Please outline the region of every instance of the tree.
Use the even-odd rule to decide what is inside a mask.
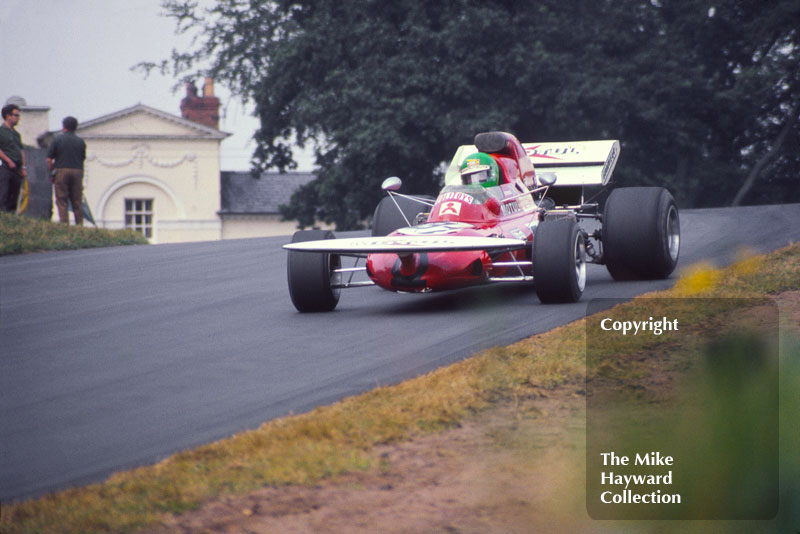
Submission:
[[[254,102],[261,121],[253,162],[254,174],[267,168],[292,169],[291,142],[314,143],[317,159],[317,179],[300,189],[281,213],[307,227],[317,220],[335,222],[339,229],[357,228],[370,215],[380,197],[378,184],[388,175],[402,176],[407,191],[432,194],[439,186],[443,166],[459,144],[470,143],[475,133],[490,130],[513,131],[521,140],[542,141],[616,137],[623,141],[623,155],[617,172],[620,183],[669,185],[683,206],[731,203],[750,171],[768,153],[774,154],[761,166],[791,181],[800,167],[796,120],[772,152],[797,98],[800,9],[792,0],[721,0],[716,6],[707,0],[574,0],[519,2],[512,0],[411,0],[389,3],[373,0],[220,0],[206,13],[190,0],[165,0],[164,7],[182,31],[198,31],[198,46],[189,52],[175,52],[160,68],[192,78],[200,67],[243,97]]]
[[[764,156],[769,153],[777,156],[771,172],[773,176],[785,175],[788,166],[798,170],[800,151],[796,136],[789,136],[792,126],[782,135],[784,125],[793,124],[800,101],[800,62],[798,36],[800,28],[800,4],[787,1],[740,0],[717,3],[692,2],[690,6],[683,2],[665,0],[659,10],[665,40],[658,52],[673,62],[681,61],[698,76],[682,76],[680,72],[673,73],[694,88],[693,96],[669,108],[687,127],[682,131],[691,133],[687,153],[689,164],[674,173],[674,184],[689,184],[685,195],[693,206],[730,204],[746,182],[748,174],[768,161]],[[795,172],[794,184],[784,183],[782,188],[775,183],[763,188],[754,201],[784,200],[794,189],[794,199],[799,200],[800,183]]]

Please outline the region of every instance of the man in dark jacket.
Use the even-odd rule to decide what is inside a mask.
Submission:
[[[81,226],[83,222],[82,206],[84,161],[86,156],[86,143],[74,133],[79,122],[74,117],[68,116],[62,120],[62,133],[56,136],[49,146],[47,154],[47,161],[50,172],[55,171],[53,182],[55,190],[56,202],[60,222],[68,225],[69,221],[68,203],[72,203],[76,226]]]
[[[0,211],[15,212],[16,210],[21,186],[27,175],[24,152],[20,134],[16,131],[15,127],[20,121],[20,108],[14,104],[9,104],[2,108],[2,117],[3,121],[0,125]]]

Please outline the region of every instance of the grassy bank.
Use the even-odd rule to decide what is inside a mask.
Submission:
[[[36,500],[2,505],[2,531],[11,533],[34,532],[128,532],[157,521],[164,515],[198,508],[205,500],[220,495],[242,493],[264,486],[311,483],[349,471],[367,469],[379,462],[372,453],[375,446],[451,427],[478,411],[500,400],[537,396],[565,384],[583,385],[585,369],[585,324],[579,321],[506,347],[493,348],[466,360],[395,386],[380,388],[301,415],[268,422],[256,430],[240,434],[232,438],[172,456],[158,464],[120,473],[101,484],[56,493]],[[762,296],[800,288],[800,245],[795,245],[762,257],[749,257],[724,270],[702,265],[690,271],[670,290],[646,295],[650,297],[739,297]],[[685,322],[702,328],[710,319],[705,316]],[[641,306],[640,298],[625,306]]]
[[[77,227],[73,225],[66,225],[0,212],[0,256],[42,251],[102,247],[123,245],[146,244],[147,240],[140,233],[129,230],[109,230],[90,227]]]

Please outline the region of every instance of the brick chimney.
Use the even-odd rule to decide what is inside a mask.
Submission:
[[[214,96],[213,80],[209,77],[205,77],[203,92],[203,96],[198,96],[197,88],[190,82],[186,84],[186,96],[181,102],[180,106],[182,117],[189,120],[217,129],[219,128],[219,109],[220,103],[219,98]]]

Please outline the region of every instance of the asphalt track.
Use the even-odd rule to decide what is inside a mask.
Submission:
[[[19,500],[66,487],[102,480],[114,471],[154,462],[177,451],[216,440],[288,413],[298,413],[374,387],[397,382],[464,358],[483,348],[509,343],[582,317],[589,299],[597,297],[627,297],[671,286],[675,281],[613,283],[603,267],[590,266],[588,288],[580,304],[542,306],[528,287],[517,285],[484,287],[439,294],[401,295],[370,287],[345,291],[335,313],[305,315],[294,312],[285,283],[285,253],[280,247],[288,238],[258,239],[43,253],[0,258],[0,501]],[[730,263],[744,246],[763,253],[800,240],[800,205],[777,206],[683,211],[681,215],[682,237],[680,268],[705,259],[720,265]]]

